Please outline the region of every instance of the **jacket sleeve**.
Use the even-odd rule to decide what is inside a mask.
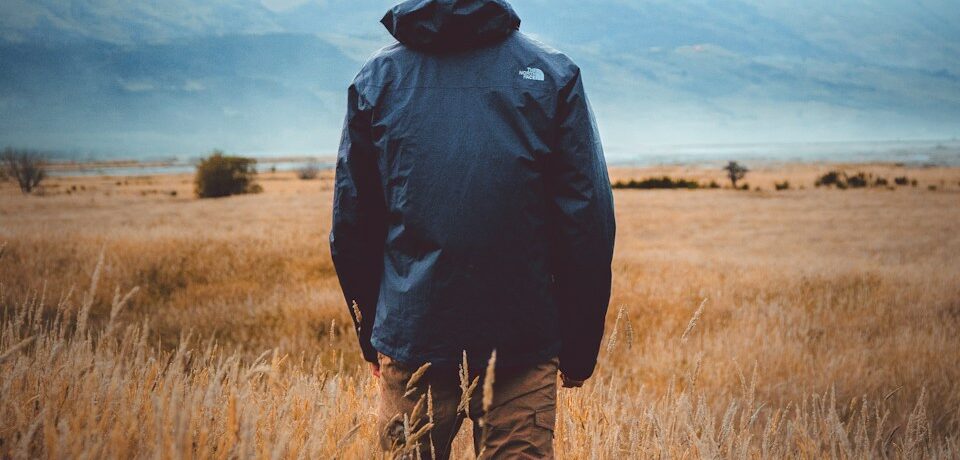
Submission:
[[[329,239],[332,259],[357,332],[364,359],[370,362],[377,362],[377,354],[370,341],[376,310],[383,265],[383,253],[386,230],[386,207],[379,175],[377,152],[371,138],[371,108],[354,83],[348,90],[348,107],[336,163],[332,225]],[[355,301],[358,308],[352,308]]]
[[[560,90],[557,108],[556,143],[545,172],[553,206],[553,274],[555,278],[562,346],[559,358],[561,371],[572,379],[586,380],[594,371],[603,334],[611,287],[611,265],[615,234],[615,221],[612,192],[598,130],[577,68],[575,76]]]

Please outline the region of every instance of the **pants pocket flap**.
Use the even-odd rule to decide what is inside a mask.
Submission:
[[[542,409],[535,411],[534,418],[535,425],[554,432],[556,417],[556,408],[550,408],[548,409]]]

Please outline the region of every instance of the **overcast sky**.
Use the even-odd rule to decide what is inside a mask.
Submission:
[[[960,134],[960,13],[955,1],[707,0],[638,1],[616,0],[518,0],[513,3],[523,20],[522,30],[566,52],[581,65],[609,153],[630,155],[651,145],[705,143],[782,142],[952,138]],[[216,146],[247,152],[322,153],[336,149],[346,86],[367,56],[392,40],[377,22],[392,2],[383,0],[166,0],[162,2],[115,1],[3,0],[0,11],[0,117],[0,143],[77,151],[183,154]]]

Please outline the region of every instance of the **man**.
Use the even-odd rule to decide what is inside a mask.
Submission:
[[[331,250],[340,282],[354,318],[363,355],[381,381],[380,415],[384,448],[397,454],[419,449],[420,456],[445,458],[464,417],[474,420],[474,449],[485,458],[551,457],[558,367],[564,387],[579,387],[594,372],[612,282],[610,268],[615,230],[612,195],[599,137],[585,94],[579,68],[562,54],[520,33],[518,16],[505,0],[408,0],[389,10],[381,21],[398,42],[379,51],[362,69],[348,90],[348,109],[336,170]],[[488,361],[496,350],[493,385],[484,383]],[[483,386],[492,391],[492,399],[482,403]],[[425,374],[415,372],[428,362]]]

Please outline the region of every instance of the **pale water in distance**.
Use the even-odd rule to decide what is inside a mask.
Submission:
[[[607,147],[607,161],[610,166],[631,166],[686,165],[711,167],[731,160],[751,165],[794,163],[897,163],[909,166],[960,166],[960,140],[815,143],[687,145],[655,145],[633,148],[629,150]],[[143,164],[129,163],[114,166],[95,161],[118,161],[120,157],[86,159],[71,168],[55,169],[50,174],[62,176],[91,175],[124,176],[194,173],[197,158],[173,158],[160,161],[143,160]],[[291,159],[287,156],[260,154],[251,156],[259,160],[258,171],[268,171],[275,167],[277,171],[293,171],[313,161],[320,169],[331,169],[336,165],[332,155],[323,156],[321,160]],[[69,155],[59,159],[69,161]]]

